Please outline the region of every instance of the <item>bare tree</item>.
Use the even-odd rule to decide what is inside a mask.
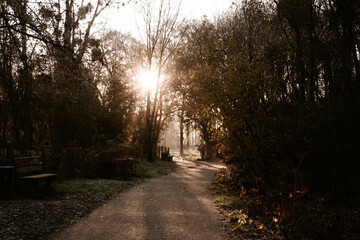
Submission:
[[[150,71],[155,70],[157,74],[157,78],[155,91],[152,96],[151,92],[147,90],[146,109],[146,144],[145,148],[148,161],[153,161],[155,156],[154,155],[162,126],[167,116],[164,112],[164,97],[168,89],[168,88],[165,82],[160,81],[161,77],[166,69],[169,60],[177,48],[181,39],[181,34],[178,30],[183,21],[181,20],[179,15],[180,9],[180,3],[174,6],[171,0],[160,0],[156,3],[148,0],[144,1],[141,9],[145,31],[141,37],[141,40],[146,50],[146,61],[145,66]]]

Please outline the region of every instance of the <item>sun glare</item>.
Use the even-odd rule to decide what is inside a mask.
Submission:
[[[156,73],[152,71],[147,70],[142,70],[138,76],[138,83],[141,88],[146,91],[151,91],[155,89],[156,85],[156,79],[157,81]]]

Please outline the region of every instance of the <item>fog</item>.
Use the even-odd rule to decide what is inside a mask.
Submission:
[[[170,153],[176,156],[180,155],[180,125],[178,121],[174,120],[175,121],[169,122],[160,139],[159,146],[164,146],[170,148]],[[201,140],[200,134],[192,125],[187,129],[185,126],[184,133],[184,139],[183,143],[184,149],[184,155],[193,156],[200,156],[200,152],[198,150],[199,144],[200,146]]]

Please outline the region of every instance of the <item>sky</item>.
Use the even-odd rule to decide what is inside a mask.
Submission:
[[[112,7],[105,12],[102,16],[102,22],[106,22],[106,27],[111,29],[118,30],[124,33],[129,32],[134,36],[138,35],[138,26],[140,21],[135,21],[137,16],[139,19],[140,14],[137,10],[136,4],[132,1],[124,6],[118,5]],[[181,11],[184,17],[188,19],[201,19],[205,15],[210,19],[211,19],[229,8],[234,0],[182,0]],[[181,0],[173,0],[175,4]]]

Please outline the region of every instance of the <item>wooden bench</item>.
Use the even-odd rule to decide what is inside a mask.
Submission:
[[[35,194],[38,190],[39,181],[45,181],[46,187],[50,189],[51,180],[55,179],[57,175],[53,173],[43,173],[43,166],[41,160],[41,156],[28,156],[24,157],[17,157],[13,159],[15,168],[16,175],[21,182],[31,182],[33,187]]]
[[[96,162],[97,173],[99,177],[108,178],[114,178],[121,177],[125,179],[127,179],[136,173],[136,167],[138,163],[138,161],[128,157],[117,157],[113,155],[115,154],[106,154],[108,153],[100,155],[102,156],[100,160]]]
[[[166,161],[169,162],[173,160],[173,155],[169,155],[169,153],[167,152],[165,152],[161,154],[161,159],[162,161]]]

